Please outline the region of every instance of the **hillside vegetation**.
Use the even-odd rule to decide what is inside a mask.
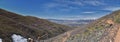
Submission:
[[[89,26],[81,33],[77,33],[77,34],[70,37],[65,41],[68,42],[114,42],[115,39],[114,38],[116,37],[118,29],[119,31],[120,25],[120,10],[119,10],[117,11],[116,11],[99,19],[95,22],[90,24],[91,25],[87,25]],[[120,38],[119,37],[119,39],[120,39]]]
[[[119,41],[120,37],[119,34],[120,36],[119,31],[120,33],[120,10],[119,10],[117,11],[116,11],[99,19],[94,22],[89,24],[85,27],[82,28],[84,29],[78,28],[74,30],[70,31],[69,31],[56,37],[46,40],[41,41],[41,42],[45,41],[43,42],[119,42],[120,40]]]
[[[3,42],[12,42],[11,35],[16,34],[22,35],[23,37],[27,38],[31,38],[35,40],[42,40],[50,38],[56,36],[65,32],[71,29],[70,27],[62,25],[47,21],[47,20],[42,19],[30,16],[24,16],[14,13],[1,9],[0,10],[0,38],[3,39]]]

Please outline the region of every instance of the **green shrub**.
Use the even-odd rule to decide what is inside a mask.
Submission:
[[[114,16],[114,20],[116,23],[120,23],[120,14],[119,12],[117,16]]]

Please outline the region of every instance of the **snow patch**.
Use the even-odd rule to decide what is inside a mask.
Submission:
[[[13,34],[12,37],[13,41],[16,42],[27,42],[27,39],[19,35]]]
[[[2,39],[0,37],[0,42],[2,42]]]

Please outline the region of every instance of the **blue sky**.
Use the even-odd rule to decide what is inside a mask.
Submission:
[[[13,12],[24,15],[29,15],[38,17],[48,19],[60,19],[71,20],[86,19],[96,19],[108,14],[116,10],[119,10],[120,8],[120,0],[0,0],[0,8],[2,8],[10,11]]]

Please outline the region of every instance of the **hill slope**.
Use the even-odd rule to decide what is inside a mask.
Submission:
[[[79,33],[70,37],[65,41],[68,42],[113,42],[117,39],[113,39],[116,38],[117,33],[120,27],[120,10],[119,10],[117,11],[116,11],[112,13],[109,15],[103,17],[97,20],[96,22],[92,23],[89,25],[88,26],[82,33]],[[120,38],[119,37],[119,39],[120,39]]]
[[[41,19],[34,17],[30,16],[26,16],[18,15],[18,14],[6,11],[7,10],[0,9],[0,38],[4,39],[3,40],[3,42],[12,42],[12,40],[11,35],[16,34],[22,35],[22,36],[26,38],[39,39],[39,40],[43,39],[47,39],[58,35],[62,33],[71,29],[70,27],[58,24],[47,21],[48,20]]]
[[[120,27],[120,10],[116,11],[110,14],[99,19],[92,23],[91,23],[85,27],[83,27],[84,29],[77,28],[77,29],[70,31],[67,32],[56,37],[46,40],[43,41],[46,42],[51,42],[49,41],[54,42],[119,42],[120,37],[119,39],[119,37],[120,33],[119,35],[120,29],[119,31]]]

